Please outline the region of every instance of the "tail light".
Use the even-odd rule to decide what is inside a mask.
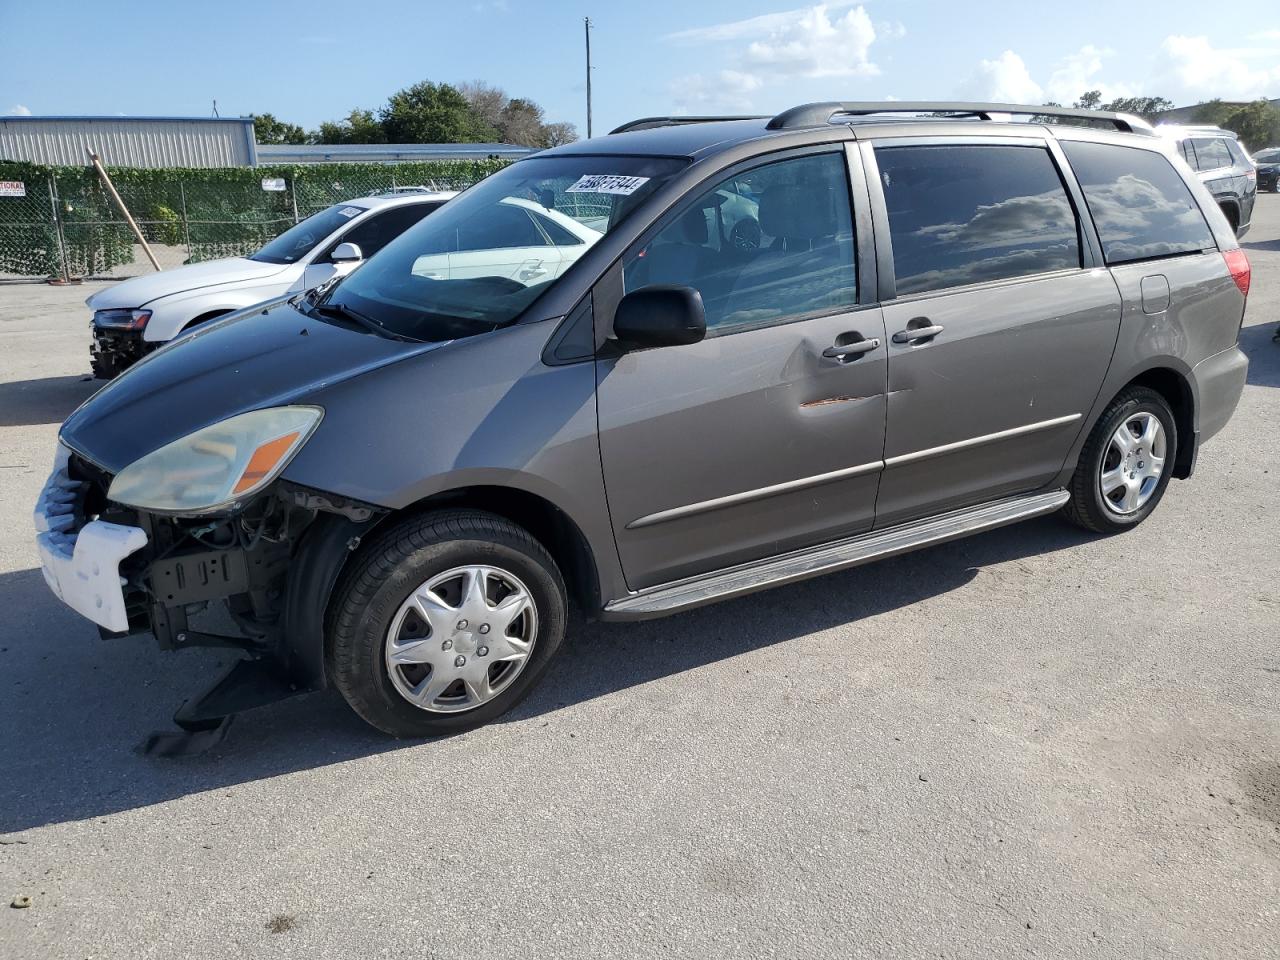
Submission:
[[[1245,175],[1247,180],[1252,181],[1256,181],[1256,169],[1252,168],[1247,170]]]
[[[1245,253],[1241,248],[1225,251],[1223,256],[1232,278],[1242,293],[1247,297],[1250,288],[1251,274],[1251,266]]]

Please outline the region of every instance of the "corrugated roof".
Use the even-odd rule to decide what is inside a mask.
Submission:
[[[480,159],[495,156],[505,159],[516,159],[537,152],[534,148],[498,143],[457,143],[453,144],[351,144],[257,145],[259,163],[389,162],[446,159]]]
[[[223,167],[254,166],[257,160],[252,118],[130,117],[80,117],[0,116],[0,159],[57,165],[82,165],[88,162],[88,151],[97,152],[107,166],[156,168],[165,167]]]

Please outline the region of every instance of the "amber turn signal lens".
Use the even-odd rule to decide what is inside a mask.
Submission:
[[[298,430],[262,444],[253,453],[243,473],[233,489],[233,494],[238,494],[252,488],[270,474],[277,464],[289,451],[300,436]]]

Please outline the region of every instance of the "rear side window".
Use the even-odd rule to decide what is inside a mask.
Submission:
[[[1197,161],[1197,170],[1204,171],[1218,169],[1231,166],[1233,161],[1225,140],[1221,138],[1196,138],[1192,141]]]
[[[1081,267],[1078,225],[1060,176],[1047,150],[1042,147],[959,145],[882,147],[876,151],[888,214],[898,295],[918,293],[950,287]]]
[[[1206,222],[1187,185],[1162,153],[1111,144],[1065,141],[1061,144],[1080,182],[1102,242],[1105,260],[1109,265],[1199,252],[1217,247]]]

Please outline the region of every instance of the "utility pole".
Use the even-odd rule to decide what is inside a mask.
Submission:
[[[587,16],[584,20],[584,27],[586,47],[586,94],[587,116],[587,139],[592,138],[592,122],[591,55],[590,39],[591,21]]]

